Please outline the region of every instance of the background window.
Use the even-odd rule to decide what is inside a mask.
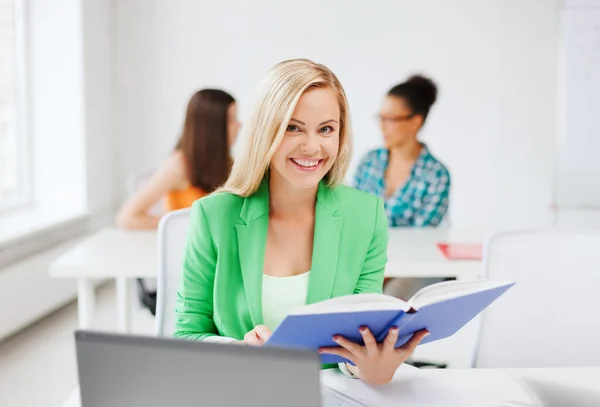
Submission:
[[[27,173],[27,146],[22,117],[22,99],[23,89],[22,82],[21,45],[18,2],[13,0],[0,0],[0,210],[22,205],[27,202],[29,189]]]

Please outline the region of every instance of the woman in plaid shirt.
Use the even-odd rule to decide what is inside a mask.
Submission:
[[[450,188],[450,175],[446,167],[431,154],[426,145],[418,140],[417,136],[425,121],[437,95],[436,85],[429,79],[419,76],[413,76],[407,81],[392,88],[384,100],[379,119],[384,140],[384,147],[370,151],[362,158],[355,176],[354,186],[358,189],[383,197],[389,226],[393,227],[402,226],[438,226],[447,213]]]
[[[383,198],[389,227],[420,227],[437,226],[442,222],[448,210],[450,187],[450,175],[446,167],[431,154],[426,145],[418,140],[418,133],[422,127],[437,96],[437,87],[431,80],[420,76],[413,76],[405,82],[392,88],[384,100],[379,119],[384,141],[384,147],[371,151],[364,156],[360,163],[354,179],[354,186],[359,189],[374,194]],[[442,279],[408,279],[404,278],[387,281],[383,292],[404,299],[408,299],[426,285],[442,281]]]

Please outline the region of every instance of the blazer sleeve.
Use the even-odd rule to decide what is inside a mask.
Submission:
[[[192,206],[190,217],[190,221],[181,279],[175,307],[176,319],[174,336],[187,339],[200,340],[219,334],[213,319],[213,293],[217,256],[211,237],[206,217],[201,201],[196,201]]]
[[[385,268],[387,261],[387,249],[389,237],[388,234],[388,224],[382,199],[377,197],[375,220],[371,240],[357,285],[355,289],[355,294],[362,293],[382,293]]]
[[[376,211],[374,226],[370,244],[362,269],[355,291],[356,294],[361,293],[382,293],[385,266],[387,262],[388,230],[388,224],[382,199],[377,198]],[[350,371],[345,363],[337,363],[340,371],[349,377],[356,378]]]

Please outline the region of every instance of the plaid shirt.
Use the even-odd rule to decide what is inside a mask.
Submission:
[[[442,220],[448,210],[450,185],[450,175],[446,167],[432,156],[424,143],[419,156],[411,171],[411,175],[405,184],[393,193],[389,198],[385,199],[385,182],[384,177],[388,162],[388,150],[384,148],[373,150],[365,155],[358,166],[354,181],[354,187],[381,197],[384,201],[389,226],[437,226]]]

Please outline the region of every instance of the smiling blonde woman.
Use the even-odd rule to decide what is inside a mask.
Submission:
[[[340,184],[346,173],[351,152],[350,116],[346,95],[337,77],[326,67],[307,60],[300,59],[281,62],[271,69],[263,82],[255,108],[242,134],[242,148],[226,184],[215,193],[194,203],[177,307],[176,337],[261,346],[288,313],[297,307],[339,296],[357,293],[381,293],[387,257],[388,230],[382,199]],[[338,354],[352,361],[356,366],[341,364],[340,369],[373,385],[388,384],[396,370],[410,355],[427,332],[419,332],[402,348],[393,348],[399,332],[393,328],[384,342],[378,344],[366,326],[360,329],[364,342],[360,344],[336,336],[339,347],[320,349],[324,353]]]

